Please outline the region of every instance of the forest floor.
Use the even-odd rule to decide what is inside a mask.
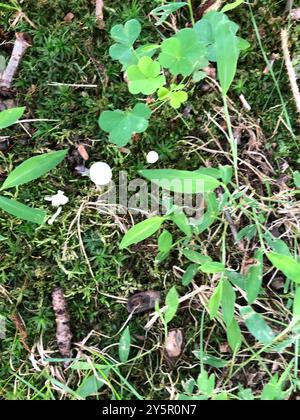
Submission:
[[[199,285],[206,285],[208,298],[214,287],[200,276],[188,290],[181,283],[182,270],[186,267],[182,256],[176,252],[159,266],[155,265],[156,242],[151,239],[128,251],[118,249],[123,233],[113,216],[99,214],[91,203],[96,202],[99,194],[88,178],[81,177],[75,168],[83,163],[77,144],[83,144],[89,154],[88,167],[92,162],[103,161],[109,163],[115,174],[125,169],[133,180],[138,170],[145,167],[145,154],[152,149],[160,153],[159,168],[193,169],[227,163],[225,154],[209,152],[219,148],[229,151],[223,135],[209,119],[216,116],[222,125],[222,100],[215,89],[193,88],[183,123],[171,109],[163,109],[154,119],[146,134],[122,152],[107,141],[107,136],[98,126],[99,115],[104,109],[123,108],[132,103],[120,66],[109,57],[110,31],[112,25],[136,18],[143,24],[143,42],[152,42],[161,36],[149,18],[150,11],[162,2],[153,0],[111,1],[105,11],[105,29],[99,29],[95,16],[94,2],[85,0],[25,0],[18,3],[22,13],[15,22],[17,11],[0,5],[0,53],[6,60],[10,56],[16,32],[26,32],[32,39],[32,44],[22,61],[13,85],[15,104],[26,107],[25,118],[38,120],[6,131],[10,139],[8,150],[0,152],[0,181],[4,180],[9,170],[33,155],[61,148],[69,148],[68,159],[48,175],[18,191],[18,200],[54,212],[44,198],[62,189],[70,199],[53,225],[34,226],[0,213],[0,234],[7,239],[0,242],[0,314],[6,325],[6,335],[0,342],[0,399],[81,399],[87,397],[102,399],[175,399],[187,389],[187,381],[197,378],[203,359],[199,360],[200,345],[207,356],[207,370],[216,374],[218,393],[230,399],[247,399],[247,388],[259,399],[264,385],[282,378],[283,398],[299,398],[298,345],[265,349],[254,341],[240,320],[245,339],[241,350],[233,356],[228,346],[222,323],[209,318],[200,299],[194,297],[183,304],[172,322],[172,328],[184,328],[184,349],[179,359],[172,363],[166,359],[164,351],[164,329],[159,321],[147,333],[144,328],[149,318],[149,313],[133,316],[129,321],[132,345],[129,361],[118,363],[119,339],[128,318],[126,299],[137,291],[158,290],[164,294],[175,284],[181,297]],[[283,107],[270,72],[264,72],[266,63],[256,35],[248,5],[242,5],[228,14],[240,27],[240,35],[252,45],[241,57],[235,81],[229,95],[232,102],[232,119],[241,125],[240,156],[248,167],[241,165],[242,180],[262,196],[269,187],[273,192],[293,185],[293,172],[300,168],[299,135],[292,136],[283,121]],[[251,6],[265,54],[269,58],[276,54],[273,70],[295,134],[299,122],[283,59],[279,30],[288,25],[285,0],[258,0]],[[282,276],[272,277],[268,268],[264,281],[264,287],[256,306],[262,315],[281,331],[291,322],[291,290],[285,287]],[[73,355],[78,361],[65,370],[57,349],[51,294],[55,287],[63,287],[68,306],[73,334]],[[289,217],[286,202],[280,210],[271,211],[265,223],[299,255],[299,233],[291,221],[299,212]],[[201,243],[211,255],[219,256],[224,234],[212,226],[208,234],[201,234]],[[300,75],[299,23],[290,25],[289,46],[295,69]],[[225,244],[232,267],[237,270],[247,261],[231,239]],[[106,384],[94,377],[94,368],[101,365]],[[256,168],[274,181],[270,183],[259,178],[249,167]],[[244,110],[239,98],[242,94],[251,106],[251,111]],[[177,14],[177,26],[185,27],[184,12]],[[256,246],[252,239],[248,245],[248,257],[253,257]],[[124,216],[123,222],[128,229],[132,221]],[[251,135],[256,148],[250,148]]]

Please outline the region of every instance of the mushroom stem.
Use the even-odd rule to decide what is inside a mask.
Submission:
[[[4,71],[0,80],[0,88],[9,89],[11,88],[12,81],[20,63],[20,62],[26,51],[31,45],[31,41],[29,36],[24,33],[20,32],[16,34],[16,38],[14,46],[11,57],[5,70]]]

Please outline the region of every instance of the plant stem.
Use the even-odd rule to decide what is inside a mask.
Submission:
[[[233,158],[235,175],[236,181],[237,186],[239,186],[238,175],[238,153],[237,142],[234,137],[232,127],[231,121],[229,113],[228,106],[227,97],[224,95],[222,95],[223,99],[224,107],[224,111],[227,125],[232,154]]]
[[[195,21],[193,11],[192,0],[188,0],[188,5],[190,13],[191,19],[192,24],[195,25]]]

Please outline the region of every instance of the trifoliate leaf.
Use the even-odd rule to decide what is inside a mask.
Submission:
[[[188,100],[188,96],[187,92],[181,90],[177,90],[171,91],[168,89],[163,87],[158,90],[158,95],[159,99],[164,100],[169,100],[171,106],[175,109],[179,109],[181,105],[187,101]]]
[[[148,127],[148,121],[151,115],[150,109],[144,104],[136,104],[132,111],[123,111],[119,110],[111,111],[106,111],[102,113],[99,120],[99,124],[102,129],[106,132],[110,133],[110,141],[115,144],[119,147],[125,146],[129,141],[134,133],[141,133],[145,131]]]
[[[130,66],[127,70],[127,74],[129,81],[129,89],[130,93],[135,94],[142,93],[146,95],[150,95],[157,91],[161,87],[166,83],[165,76],[161,74],[161,67],[159,62],[153,60],[149,57],[145,56],[139,60],[138,64]]]
[[[134,19],[129,21],[124,25],[117,25],[112,28],[111,32],[111,36],[117,43],[111,46],[109,52],[112,59],[117,60],[124,66],[126,67],[132,64],[136,64],[138,59],[133,49],[133,45],[137,39],[140,34],[141,30],[141,24],[136,20]]]
[[[174,36],[164,41],[161,46],[162,53],[159,56],[159,60],[162,66],[170,70],[171,74],[175,76],[179,75],[188,76],[192,74],[195,69],[199,68],[199,62],[203,61],[206,54],[206,50],[205,46],[198,38],[196,32],[192,29],[183,29]]]

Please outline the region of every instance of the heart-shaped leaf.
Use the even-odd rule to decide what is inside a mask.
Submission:
[[[170,169],[163,170],[157,169],[159,170],[143,170],[139,172],[142,176],[158,185],[162,188],[178,193],[184,193],[188,194],[203,193],[213,190],[220,186],[221,182],[216,179],[206,175],[191,171],[176,170]]]
[[[148,121],[151,115],[150,109],[144,104],[136,104],[132,111],[123,111],[119,110],[111,111],[104,111],[101,115],[99,120],[99,124],[102,129],[106,132],[110,133],[109,138],[111,142],[115,144],[119,147],[123,147],[129,142],[131,138],[134,133],[141,133],[145,131],[148,127],[149,123]]]
[[[0,129],[3,129],[8,127],[16,123],[22,116],[25,110],[25,107],[21,107],[17,108],[13,108],[5,110],[1,112],[0,113]]]
[[[118,43],[129,46],[132,46],[140,35],[142,27],[138,20],[134,19],[131,20],[125,23],[125,25],[119,24],[114,26],[111,31],[111,37]]]
[[[165,76],[161,74],[161,67],[159,62],[153,60],[149,57],[145,56],[139,60],[138,64],[130,66],[127,70],[127,75],[129,82],[129,89],[130,93],[135,94],[143,93],[145,95],[150,95],[157,91],[161,87],[166,83]]]
[[[197,35],[193,29],[183,29],[174,36],[164,41],[161,46],[162,53],[159,56],[159,60],[162,66],[170,70],[171,74],[175,76],[181,75],[184,76],[189,76],[199,67],[199,63],[203,62],[206,54],[206,49],[203,43],[198,39]]]
[[[61,150],[61,151],[46,153],[29,159],[24,162],[11,172],[3,184],[0,190],[6,190],[10,188],[22,185],[38,178],[45,174],[62,162],[66,155],[68,151],[66,150]]]

